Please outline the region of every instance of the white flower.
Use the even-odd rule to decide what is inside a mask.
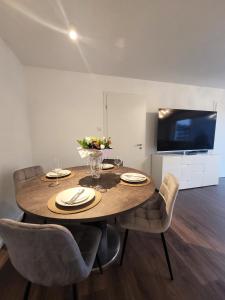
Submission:
[[[85,137],[85,139],[87,143],[87,144],[91,143],[91,138],[89,137]]]
[[[103,144],[100,145],[101,150],[105,149],[105,145]]]

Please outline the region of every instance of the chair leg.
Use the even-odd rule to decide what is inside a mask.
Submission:
[[[103,272],[101,263],[98,253],[96,256],[96,260],[100,273],[103,274]]]
[[[78,300],[79,298],[79,296],[77,284],[73,284],[72,286],[73,292],[73,298],[74,300]]]
[[[124,256],[125,252],[126,245],[128,236],[128,232],[129,232],[127,228],[125,232],[125,237],[124,238],[122,252],[120,262],[120,266],[122,266]]]
[[[27,300],[29,299],[29,294],[31,286],[31,282],[29,280],[28,283],[27,283],[24,295],[24,298],[22,299]]]
[[[161,237],[164,249],[165,254],[168,267],[171,279],[172,281],[173,279],[173,275],[170,261],[167,247],[166,241],[163,233],[161,233]]]

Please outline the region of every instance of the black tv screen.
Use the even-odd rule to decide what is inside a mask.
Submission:
[[[216,124],[217,113],[214,111],[206,111],[186,110],[176,109],[160,108],[158,112],[158,124],[157,147],[157,151],[179,151],[192,150],[206,150],[213,149],[214,145],[214,141]]]

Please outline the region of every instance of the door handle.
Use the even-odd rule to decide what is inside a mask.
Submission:
[[[144,148],[142,147],[144,146],[140,143],[141,144],[136,144],[136,146],[140,149]]]

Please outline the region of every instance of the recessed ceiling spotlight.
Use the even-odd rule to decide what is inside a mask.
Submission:
[[[70,29],[68,33],[69,36],[71,40],[75,40],[74,41],[78,39],[78,34],[77,33],[74,29]]]

